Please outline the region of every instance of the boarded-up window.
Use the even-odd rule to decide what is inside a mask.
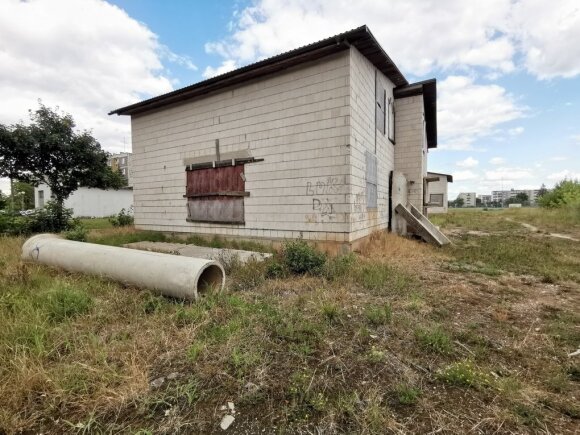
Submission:
[[[370,209],[377,208],[377,199],[378,195],[377,186],[377,159],[375,155],[367,151],[366,154],[366,194],[367,208]]]
[[[386,92],[384,88],[380,84],[377,79],[376,84],[375,94],[376,110],[376,127],[384,136],[385,132],[386,122],[386,106],[385,108],[386,100]]]
[[[188,221],[199,222],[244,223],[244,197],[249,195],[245,190],[244,164],[239,165],[187,170],[187,188],[186,192],[188,213]]]
[[[395,142],[395,118],[394,99],[390,97],[389,96],[388,103],[388,137],[390,141],[394,144]]]
[[[443,194],[430,194],[430,197],[429,204],[433,206],[443,206],[444,196]]]

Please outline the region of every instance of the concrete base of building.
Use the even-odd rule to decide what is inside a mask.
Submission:
[[[360,252],[370,240],[371,234],[350,242],[311,240],[304,239],[305,242],[319,250],[333,256],[344,255],[353,252]],[[260,237],[247,237],[228,235],[217,235],[221,239],[227,241],[242,241],[258,243],[262,244],[275,250],[281,250],[285,242],[295,240],[293,239],[266,238]],[[165,232],[165,234],[185,240],[193,236],[199,237],[209,242],[217,236],[215,235],[194,233],[183,233]]]

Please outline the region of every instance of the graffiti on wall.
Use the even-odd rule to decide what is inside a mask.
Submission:
[[[334,195],[342,193],[342,188],[344,185],[344,180],[342,177],[330,176],[325,179],[306,182],[306,195],[312,197],[312,213],[305,216],[307,223],[319,223],[336,221],[337,217],[335,209],[335,205],[327,195]]]

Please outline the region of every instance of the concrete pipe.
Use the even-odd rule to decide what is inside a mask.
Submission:
[[[41,234],[29,238],[23,245],[22,259],[51,266],[59,267],[67,271],[84,273],[106,277],[116,281],[152,290],[158,293],[176,298],[192,300],[197,299],[199,295],[212,289],[222,290],[225,282],[225,273],[223,267],[216,261],[109,246],[65,240],[53,234]]]

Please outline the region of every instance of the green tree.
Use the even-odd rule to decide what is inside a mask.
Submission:
[[[462,208],[464,206],[465,202],[463,198],[459,198],[459,196],[455,201],[455,207]]]
[[[576,180],[569,180],[565,179],[556,184],[553,190],[548,192],[538,199],[540,206],[550,208],[559,208],[567,206],[573,206],[580,207],[580,181]]]
[[[34,197],[34,188],[31,184],[19,181],[14,181],[12,187],[15,208],[21,210],[27,210],[35,208]]]
[[[42,104],[35,112],[30,111],[31,122],[29,126],[18,125],[6,134],[8,144],[11,140],[17,147],[17,152],[14,157],[2,147],[0,155],[9,156],[11,164],[5,166],[11,168],[10,176],[33,184],[44,183],[49,186],[57,206],[57,220],[65,227],[63,211],[65,200],[82,185],[103,188],[107,187],[107,155],[88,131],[75,131],[75,123],[72,116],[47,107]]]
[[[515,199],[515,203],[520,203],[523,205],[528,205],[529,202],[529,198],[528,194],[524,192],[519,192],[521,193],[516,194]]]
[[[8,201],[7,196],[2,193],[2,191],[0,191],[0,210],[4,210],[7,206],[8,205]]]
[[[537,198],[539,198],[543,196],[547,193],[548,193],[548,189],[546,188],[545,184],[542,183],[542,184],[539,190],[538,191]]]
[[[10,202],[11,208],[14,208],[13,184],[15,179],[19,178],[26,170],[30,156],[31,151],[28,147],[28,133],[25,127],[19,126],[7,126],[0,123],[0,177],[9,178],[11,187]]]

